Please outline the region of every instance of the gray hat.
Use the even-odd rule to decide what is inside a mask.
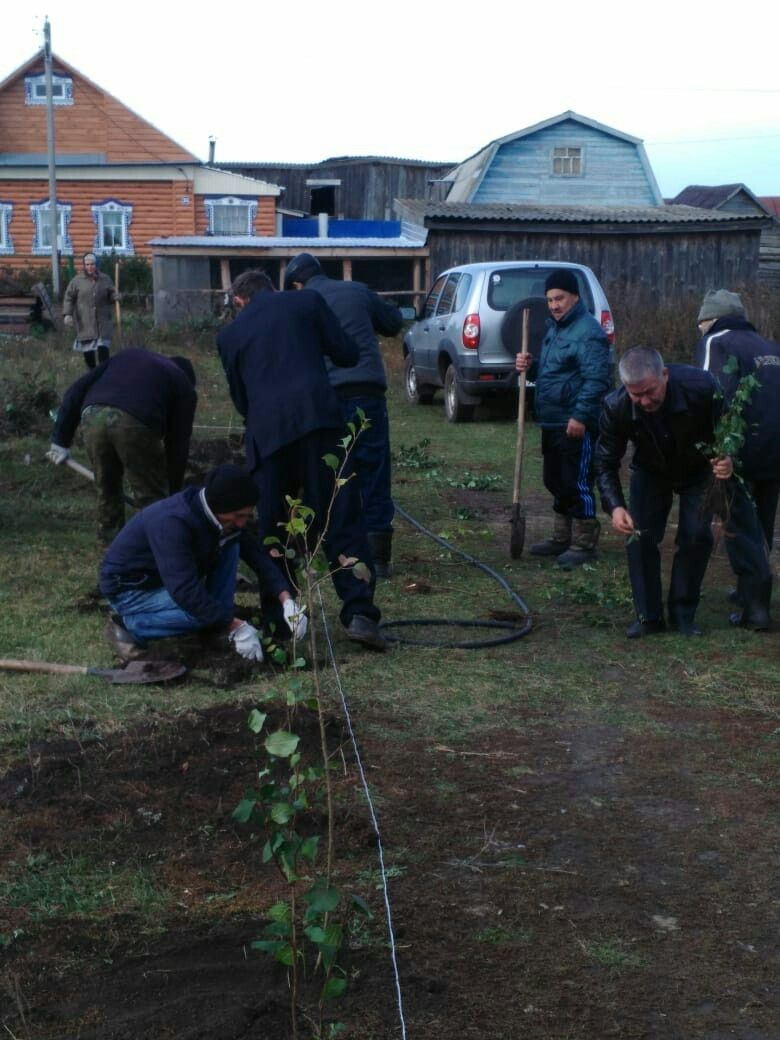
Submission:
[[[716,319],[728,315],[738,315],[745,318],[745,310],[739,294],[723,289],[710,291],[706,293],[696,321],[701,322],[705,320]]]

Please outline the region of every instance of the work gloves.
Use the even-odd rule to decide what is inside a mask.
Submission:
[[[263,652],[258,632],[252,625],[244,621],[230,633],[229,638],[239,655],[248,660],[259,662],[263,662]]]
[[[300,640],[304,638],[307,632],[308,626],[308,620],[303,608],[298,605],[294,599],[290,598],[284,601],[283,606],[283,611],[284,619],[294,638]]]
[[[70,453],[68,449],[52,442],[46,456],[52,463],[59,465],[65,462],[70,457]]]
[[[74,322],[72,315],[67,315],[63,318],[63,322],[65,326],[72,326]]]

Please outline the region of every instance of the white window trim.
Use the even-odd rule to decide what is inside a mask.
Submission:
[[[13,203],[0,201],[0,255],[12,255],[14,252],[13,240],[10,231],[10,224],[13,212]]]
[[[45,86],[45,74],[31,75],[25,77],[25,104],[36,106],[46,105]],[[62,94],[58,96],[53,93],[52,98],[53,106],[68,106],[74,104],[73,89],[73,81],[71,76],[52,74],[52,85],[62,86]],[[37,93],[36,88],[43,84],[44,88],[43,96]]]
[[[584,176],[585,168],[585,150],[584,146],[577,144],[563,145],[557,144],[553,146],[551,160],[551,168],[552,176],[557,177],[571,178]],[[568,160],[570,161],[575,157],[570,155],[564,156],[556,156],[556,150],[579,151],[579,163],[580,167],[579,172],[563,172],[557,173],[555,170],[555,163],[556,159]]]
[[[132,204],[124,204],[114,199],[108,199],[101,203],[93,204],[91,209],[96,228],[93,250],[96,254],[105,255],[115,254],[126,256],[134,254],[134,247],[129,229],[132,218],[133,208]],[[105,213],[121,213],[122,223],[123,243],[121,247],[108,247],[103,245],[103,218]]]
[[[45,246],[41,244],[43,222],[49,220],[50,208],[50,201],[46,199],[39,203],[29,205],[34,227],[34,236],[31,251],[33,255],[51,255],[51,246]],[[58,242],[59,252],[63,255],[73,255],[73,244],[69,234],[69,228],[71,217],[72,205],[65,203],[57,203],[57,209],[60,219],[60,231],[58,235]]]
[[[256,199],[231,196],[222,196],[203,199],[208,221],[208,233],[214,235],[224,233],[215,231],[215,207],[222,207],[239,205],[247,208],[247,226],[245,231],[240,233],[248,236],[254,235],[254,225],[258,204]]]

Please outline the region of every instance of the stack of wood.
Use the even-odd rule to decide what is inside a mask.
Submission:
[[[45,288],[41,285],[36,285],[25,291],[20,285],[7,276],[0,276],[0,335],[13,334],[29,334],[32,324],[41,322],[44,314],[49,309],[47,305],[48,299]]]

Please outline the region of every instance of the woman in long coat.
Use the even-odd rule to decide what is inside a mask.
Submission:
[[[108,360],[114,327],[112,306],[117,298],[115,286],[110,277],[98,270],[95,253],[86,253],[83,257],[83,272],[73,278],[66,289],[63,305],[64,323],[69,326],[75,324],[76,336],[73,346],[74,350],[82,353],[87,367],[94,368],[96,364]]]

